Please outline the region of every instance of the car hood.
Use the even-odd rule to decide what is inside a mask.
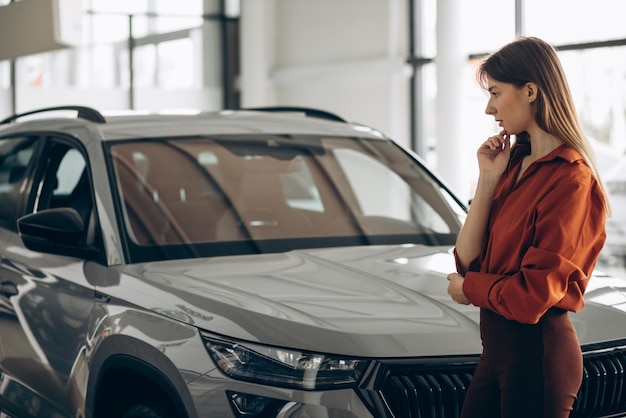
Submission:
[[[447,295],[447,274],[455,270],[454,260],[449,248],[413,245],[298,250],[286,253],[222,257],[137,264],[123,267],[119,278],[120,284],[103,290],[112,296],[221,335],[243,340],[306,350],[358,356],[395,357],[478,354],[481,350],[477,307],[454,304]],[[626,334],[626,314],[606,303],[610,296],[626,298],[616,287],[626,289],[626,281],[600,276],[597,280],[586,308],[572,317],[583,344],[621,338]]]

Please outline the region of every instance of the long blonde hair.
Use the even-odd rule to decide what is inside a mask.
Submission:
[[[608,214],[610,214],[610,208],[606,191],[600,177],[595,160],[594,153],[582,130],[565,74],[555,48],[546,42],[536,37],[519,37],[518,39],[506,45],[486,59],[478,68],[477,77],[480,85],[487,89],[488,77],[501,82],[512,84],[520,88],[530,81],[538,86],[537,97],[533,105],[535,109],[535,119],[539,127],[548,133],[553,135],[579,152],[594,174],[602,189]],[[529,140],[528,133],[524,132],[516,136],[521,141]]]

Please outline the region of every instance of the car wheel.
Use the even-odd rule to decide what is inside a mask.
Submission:
[[[149,403],[144,403],[131,407],[123,416],[123,418],[171,418],[173,415],[164,408],[157,404]]]

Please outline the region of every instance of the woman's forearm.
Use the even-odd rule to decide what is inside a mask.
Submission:
[[[464,270],[468,269],[470,263],[480,255],[484,241],[491,207],[494,194],[497,183],[500,176],[498,175],[481,174],[478,180],[476,192],[469,209],[467,217],[456,241],[456,253],[459,261]]]

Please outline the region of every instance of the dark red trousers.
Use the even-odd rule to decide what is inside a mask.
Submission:
[[[537,324],[524,324],[509,320],[486,309],[481,309],[480,324],[483,347],[483,353],[468,390],[461,414],[461,418],[568,418],[582,381],[583,371],[582,354],[575,330],[566,312],[555,308],[547,312]]]

